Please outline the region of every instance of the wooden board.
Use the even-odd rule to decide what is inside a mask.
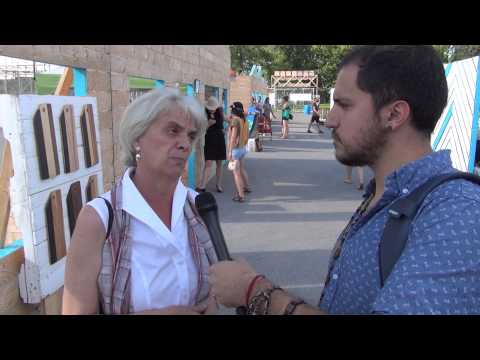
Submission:
[[[68,215],[70,232],[71,236],[73,233],[78,215],[82,207],[82,200],[81,185],[79,180],[71,185],[70,189],[67,195],[67,203]]]
[[[62,258],[66,255],[66,246],[64,232],[63,211],[62,207],[61,190],[56,190],[51,193],[46,206],[46,217],[48,237],[49,248],[50,264],[53,264]]]
[[[69,91],[73,81],[73,71],[71,67],[67,67],[64,71],[60,80],[58,84],[54,94],[58,96],[67,96],[69,95]]]
[[[83,106],[83,107],[80,119],[82,135],[84,147],[85,161],[86,167],[91,167],[99,162],[98,155],[96,137],[95,125],[93,113],[93,109],[91,104],[88,104]]]
[[[9,192],[10,178],[13,174],[13,166],[10,145],[8,141],[3,138],[3,133],[0,134],[0,182],[0,248],[4,247],[7,229],[10,213],[10,196]]]
[[[14,313],[14,307],[21,303],[18,284],[18,273],[20,270],[21,265],[24,261],[24,249],[22,247],[7,255],[8,256],[0,257],[0,315]]]
[[[79,163],[77,149],[77,145],[75,127],[75,123],[73,115],[73,105],[65,105],[62,110],[60,117],[60,125],[63,149],[64,165],[65,169],[65,173],[73,172],[79,169]]]
[[[40,178],[45,179],[52,178],[60,174],[59,165],[53,120],[52,110],[50,104],[40,104],[33,118],[34,128],[34,134],[36,142],[40,173]]]
[[[40,313],[43,315],[61,315],[62,311],[63,290],[63,286],[54,293],[47,296],[42,302],[40,308]]]
[[[87,202],[92,200],[97,197],[98,197],[98,188],[97,177],[96,175],[92,175],[88,180],[86,188],[86,196]]]

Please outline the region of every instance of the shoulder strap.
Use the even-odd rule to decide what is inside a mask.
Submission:
[[[102,197],[101,197],[105,202],[108,209],[109,217],[108,222],[108,226],[106,235],[106,239],[109,237],[111,230],[113,222],[113,209],[111,203],[106,199]]]
[[[407,196],[398,200],[391,205],[388,211],[389,217],[386,224],[379,246],[380,285],[383,287],[394,266],[401,255],[407,241],[410,229],[410,225],[426,196],[438,186],[445,182],[457,179],[464,179],[480,185],[480,177],[469,173],[461,172],[453,172],[455,173],[443,174],[435,177],[420,186]]]

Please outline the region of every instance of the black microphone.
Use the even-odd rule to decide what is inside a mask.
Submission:
[[[209,192],[201,192],[195,199],[195,205],[201,217],[206,225],[214,247],[217,257],[219,261],[232,260],[229,253],[220,225],[218,214],[218,207],[214,196]]]
[[[215,252],[219,261],[232,260],[227,247],[220,224],[218,214],[218,207],[214,196],[209,192],[201,192],[195,199],[195,205],[208,230]],[[238,307],[236,310],[238,315],[242,315],[246,314],[246,307]]]

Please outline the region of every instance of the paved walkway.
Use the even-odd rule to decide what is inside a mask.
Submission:
[[[305,133],[309,118],[302,114],[296,114],[291,124],[289,140],[279,139],[280,123],[274,120],[273,127],[274,134],[272,142],[267,136],[264,141],[264,152],[247,154],[246,166],[253,192],[248,195],[245,204],[231,201],[234,187],[232,173],[225,168],[224,187],[225,192],[221,194],[214,192],[219,208],[219,214],[222,227],[229,249],[233,257],[243,257],[253,265],[259,272],[264,273],[272,280],[313,304],[317,303],[327,269],[329,254],[338,235],[361,200],[361,193],[355,186],[343,183],[345,168],[335,160],[329,129],[323,129],[325,134]],[[207,190],[214,191],[214,179],[207,185]],[[371,176],[370,170],[365,172],[366,182]],[[230,310],[222,309],[221,314],[231,314]],[[353,181],[357,181],[355,171]]]

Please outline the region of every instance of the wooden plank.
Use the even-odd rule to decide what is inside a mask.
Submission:
[[[83,107],[80,119],[84,147],[85,161],[86,167],[90,167],[98,163],[98,155],[96,139],[95,122],[94,123],[93,109],[91,104],[87,104]]]
[[[13,308],[19,303],[21,302],[19,292],[18,281],[17,277],[20,270],[21,265],[24,261],[24,251],[23,247],[21,247],[4,257],[0,257],[0,314],[6,314],[11,313]]]
[[[10,206],[11,206],[9,194],[1,190],[0,195],[0,248],[2,248],[5,244],[7,230],[10,213]]]
[[[46,179],[55,177],[60,173],[55,134],[53,123],[53,118],[51,106],[50,104],[40,104],[38,109],[35,113],[33,121],[34,123],[34,134],[37,146],[37,153],[39,162],[40,176],[41,179]]]
[[[7,140],[3,138],[3,130],[0,134],[0,182],[0,248],[4,247],[7,229],[10,213],[10,195],[9,191],[10,183],[10,179],[13,175],[13,167],[10,144]]]
[[[82,200],[81,185],[79,180],[71,185],[70,189],[67,195],[67,203],[68,215],[70,232],[71,236],[73,233],[78,215],[82,207]]]
[[[21,230],[16,225],[14,217],[10,215],[7,227],[7,231],[5,239],[5,246],[10,244],[16,241],[23,238]]]
[[[63,96],[68,96],[69,94],[69,90],[72,84],[73,80],[73,73],[72,68],[68,67],[67,67],[61,77],[54,94],[56,95]]]
[[[79,169],[79,163],[77,149],[77,145],[75,128],[75,124],[73,114],[73,105],[65,105],[62,110],[60,117],[60,123],[63,151],[65,172],[68,173],[73,172]]]
[[[87,202],[90,201],[95,198],[98,197],[98,190],[97,175],[92,175],[88,180],[86,188],[86,196]]]
[[[63,288],[63,286],[54,293],[47,296],[42,302],[40,308],[40,313],[43,315],[61,315],[62,311]]]
[[[98,163],[99,162],[96,135],[95,122],[93,112],[93,108],[91,104],[87,104],[86,107],[86,113],[88,117],[88,128],[90,141],[89,142],[89,150],[91,154],[91,160],[92,166]]]
[[[48,237],[50,261],[50,264],[53,264],[62,258],[66,255],[66,245],[64,231],[63,213],[61,197],[61,190],[56,190],[51,193],[46,206],[46,217]]]

